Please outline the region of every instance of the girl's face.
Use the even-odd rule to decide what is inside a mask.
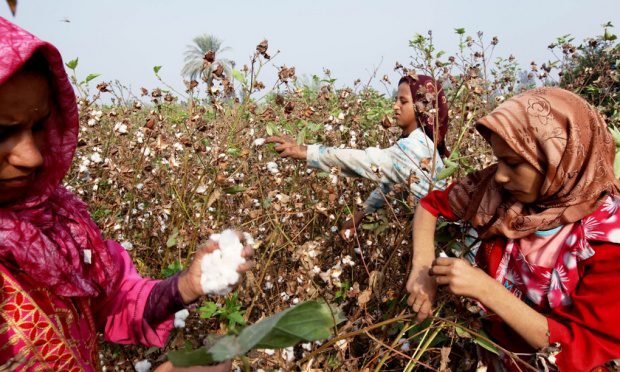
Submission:
[[[395,102],[393,106],[394,116],[397,126],[401,128],[407,135],[417,128],[417,120],[414,106],[413,99],[409,86],[406,82],[400,84],[398,88],[398,94]]]
[[[48,81],[42,74],[20,71],[0,86],[0,205],[16,201],[23,196],[32,186],[37,172],[43,164],[43,157],[41,151],[44,140],[44,124],[51,112],[50,91]]]
[[[494,177],[496,182],[502,186],[505,190],[513,195],[515,199],[525,204],[531,203],[537,200],[539,196],[544,177],[539,171],[527,162],[512,149],[502,138],[493,133],[490,138],[490,142],[493,152],[498,160],[498,167]]]

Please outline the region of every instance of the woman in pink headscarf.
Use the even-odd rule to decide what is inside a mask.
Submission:
[[[73,90],[67,78],[59,52],[50,44],[42,41],[0,17],[0,366],[9,364],[20,370],[91,371],[99,369],[97,332],[101,331],[108,342],[163,347],[173,326],[173,314],[204,295],[200,284],[200,257],[218,247],[213,241],[200,249],[188,270],[162,281],[140,277],[126,251],[114,241],[104,241],[99,230],[91,218],[84,203],[62,186],[61,182],[70,167],[77,144],[78,116]],[[174,370],[169,363],[161,366],[160,370]],[[249,256],[252,252],[248,247],[243,254]],[[248,266],[240,266],[239,271],[247,270]]]

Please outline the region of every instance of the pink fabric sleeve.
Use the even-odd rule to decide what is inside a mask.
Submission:
[[[163,347],[173,327],[173,314],[154,328],[144,319],[144,313],[147,300],[152,289],[160,281],[147,278],[142,278],[136,270],[130,257],[123,247],[113,241],[106,241],[107,246],[111,253],[119,274],[117,289],[110,296],[97,299],[93,304],[93,312],[98,330],[102,330],[106,341],[122,344],[140,344],[151,347]]]

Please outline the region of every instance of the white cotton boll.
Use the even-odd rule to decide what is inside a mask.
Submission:
[[[249,233],[245,232],[242,233],[242,234],[244,238],[246,245],[254,246],[255,244],[255,242],[253,238]]]
[[[253,145],[256,146],[261,146],[265,143],[265,139],[263,138],[258,138],[254,140]]]
[[[102,162],[102,158],[100,154],[97,151],[90,156],[90,160],[95,163],[100,163]]]
[[[122,122],[117,122],[114,127],[113,130],[119,133],[120,134],[126,134],[128,133],[128,129],[127,125]]]
[[[189,315],[189,312],[186,308],[175,313],[174,322],[174,327],[177,328],[185,328],[186,323],[185,322],[185,321]]]
[[[406,352],[405,353],[410,351],[410,344],[409,342],[405,342],[401,345],[400,349],[402,352]]]
[[[282,355],[286,361],[290,363],[291,362],[294,360],[294,348],[292,347],[288,347],[282,350]]]
[[[351,256],[347,255],[342,259],[342,264],[345,265],[347,265],[352,267],[356,264],[352,261]]]
[[[146,360],[142,360],[135,363],[134,366],[136,372],[149,372],[151,369],[151,364],[148,360],[144,359]]]
[[[279,173],[279,171],[277,163],[273,162],[268,162],[266,166],[268,171],[274,175]]]
[[[121,243],[121,245],[124,249],[128,251],[133,249],[133,245],[132,243],[128,241],[125,241]]]
[[[346,239],[349,239],[351,236],[351,231],[352,230],[349,229],[345,230],[344,234]]]
[[[201,263],[202,274],[201,275],[201,284],[203,292],[207,294],[217,294],[222,295],[230,292],[231,286],[235,285],[240,279],[240,275],[237,271],[238,266],[246,262],[242,256],[243,246],[236,232],[232,230],[226,230],[219,234],[213,234],[210,239],[219,243],[219,248],[203,257]],[[244,234],[246,241],[253,241],[252,237]]]

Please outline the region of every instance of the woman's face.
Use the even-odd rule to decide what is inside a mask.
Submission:
[[[398,88],[398,92],[396,100],[393,106],[395,121],[398,127],[399,127],[407,134],[411,132],[417,128],[417,120],[414,106],[413,99],[409,86],[406,82],[400,84]]]
[[[515,199],[525,204],[531,203],[537,200],[539,196],[544,177],[539,171],[527,162],[512,149],[502,138],[493,133],[490,138],[490,142],[493,152],[498,160],[498,167],[494,177],[496,182],[502,186],[505,190],[513,195]]]
[[[43,164],[43,157],[41,151],[44,140],[44,124],[51,112],[50,91],[48,81],[42,74],[20,71],[0,86],[0,205],[16,201],[23,196],[32,186],[37,172]]]

